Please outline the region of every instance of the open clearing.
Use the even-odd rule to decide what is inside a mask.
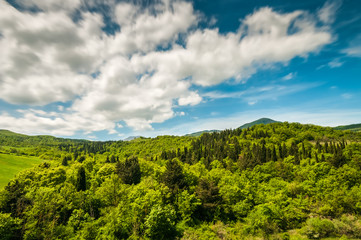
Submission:
[[[30,168],[44,161],[36,157],[20,156],[5,154],[0,154],[0,188],[2,188],[7,185],[7,184],[16,174],[25,169]]]

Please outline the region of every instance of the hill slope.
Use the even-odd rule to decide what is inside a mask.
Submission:
[[[242,129],[254,126],[254,125],[263,124],[275,123],[279,121],[277,121],[267,118],[262,118],[260,119],[259,119],[249,123],[247,123],[239,127],[241,129]],[[204,133],[208,133],[219,132],[222,130],[202,130],[204,131],[200,131],[189,134],[184,135],[187,136],[198,137],[200,136]]]
[[[359,124],[354,124],[348,125],[338,126],[333,129],[340,130],[348,130],[352,131],[359,132],[361,131],[361,123]]]
[[[261,118],[259,119],[249,123],[247,123],[239,127],[241,129],[245,129],[251,127],[255,125],[262,124],[267,124],[279,122],[272,119],[266,118]]]
[[[227,130],[210,134],[205,133],[198,137],[163,136],[151,139],[140,138],[129,142],[68,142],[54,146],[38,144],[33,146],[32,153],[37,156],[46,156],[54,160],[21,173],[0,192],[0,213],[1,231],[14,239],[165,239],[222,239],[282,239],[331,238],[338,239],[342,236],[351,239],[361,239],[361,233],[361,137],[360,133],[336,130],[326,127],[284,122],[280,123],[260,124],[244,129]],[[15,146],[15,150],[23,150]]]
[[[207,133],[220,132],[220,130],[202,130],[204,131],[200,131],[189,134],[187,134],[184,136],[198,137],[202,135],[203,133]]]

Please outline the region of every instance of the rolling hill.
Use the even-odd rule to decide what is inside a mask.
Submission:
[[[239,127],[241,129],[243,129],[251,127],[255,125],[262,124],[264,124],[275,123],[279,121],[277,121],[267,118],[261,118],[259,119],[249,123],[247,123]],[[200,136],[204,133],[208,133],[219,132],[222,130],[202,130],[204,131],[200,131],[189,134],[184,135],[187,136],[197,137]]]
[[[205,133],[198,137],[180,136],[159,136],[155,138],[138,138],[131,141],[118,141],[98,142],[18,135],[7,132],[1,135],[0,156],[1,176],[12,178],[11,170],[18,171],[29,162],[29,169],[18,175],[0,191],[0,239],[6,233],[9,239],[166,239],[217,239],[341,239],[361,239],[361,179],[359,174],[361,166],[361,133],[299,123],[271,123],[272,119],[261,119],[238,128],[215,132],[211,134]],[[32,164],[38,164],[43,159],[47,162],[32,169]]]
[[[239,127],[241,129],[245,129],[251,127],[255,125],[263,124],[267,124],[279,122],[280,121],[276,121],[272,119],[266,118],[261,118],[259,119],[249,123],[247,123]]]
[[[359,124],[344,125],[335,127],[334,129],[339,130],[348,130],[356,132],[361,132],[361,123]]]

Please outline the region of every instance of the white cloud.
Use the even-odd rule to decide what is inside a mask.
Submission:
[[[76,96],[83,93],[91,80],[89,74],[93,71],[96,64],[100,62],[98,52],[101,36],[94,36],[95,32],[99,33],[102,25],[101,17],[97,14],[83,13],[83,20],[75,24],[65,12],[44,12],[34,13],[20,12],[4,1],[0,1],[0,8],[2,13],[0,17],[0,28],[3,36],[0,40],[0,48],[2,53],[0,57],[0,94],[2,99],[8,102],[16,104],[26,104],[43,105],[51,102],[72,100]]]
[[[361,57],[361,45],[359,46],[354,45],[354,46],[351,47],[344,50],[344,52],[350,56],[357,57]]]
[[[0,36],[0,98],[9,103],[31,105],[44,105],[56,102],[71,102],[71,106],[66,109],[59,107],[60,113],[37,112],[31,109],[20,113],[24,116],[17,118],[3,113],[0,117],[0,126],[28,133],[36,129],[40,132],[58,135],[71,135],[78,131],[90,132],[102,130],[107,130],[111,133],[115,133],[116,123],[120,121],[137,130],[152,129],[152,123],[160,123],[177,115],[174,111],[175,106],[196,105],[202,101],[202,97],[191,87],[196,86],[213,86],[228,80],[244,81],[258,70],[271,67],[275,64],[285,64],[296,56],[305,57],[312,53],[317,53],[322,46],[332,42],[331,31],[307,12],[299,11],[283,14],[268,8],[262,8],[244,18],[236,32],[222,34],[215,28],[196,29],[199,18],[191,3],[183,1],[161,1],[153,4],[147,8],[131,3],[117,3],[111,0],[102,2],[111,5],[109,14],[121,28],[112,35],[103,32],[104,20],[102,14],[86,11],[88,5],[97,5],[97,1],[86,2],[69,0],[61,4],[57,1],[26,0],[17,2],[26,7],[38,7],[41,12],[19,11],[4,1],[0,1]],[[328,24],[331,18],[320,10],[320,20]],[[74,22],[71,17],[76,9],[80,14],[80,21]],[[251,99],[246,96],[245,101],[254,102],[260,99]],[[177,40],[184,40],[184,44],[176,44]]]
[[[336,58],[338,59],[335,59],[329,62],[328,65],[330,68],[336,68],[340,67],[345,63],[339,60],[341,59]]]
[[[178,103],[180,106],[191,105],[195,105],[199,103],[202,99],[197,93],[193,92],[187,96],[183,97],[181,97],[178,99]]]
[[[266,68],[271,66],[276,63],[286,63],[293,58],[297,56],[305,57],[312,52],[316,52],[324,45],[331,42],[332,38],[331,34],[325,29],[316,27],[316,23],[307,17],[306,13],[298,11],[288,14],[280,14],[269,8],[263,8],[246,17],[237,33],[220,34],[217,29],[212,29],[198,30],[190,34],[187,39],[185,48],[180,46],[174,45],[172,50],[164,52],[152,52],[146,55],[138,55],[133,58],[140,66],[149,71],[157,71],[161,73],[172,73],[176,78],[181,79],[190,78],[192,83],[203,86],[215,85],[234,77],[237,81],[246,79],[260,68]],[[294,34],[289,34],[289,30],[293,30]]]
[[[135,52],[146,52],[154,50],[158,46],[167,46],[175,40],[177,39],[179,34],[184,33],[193,25],[197,24],[197,15],[193,12],[193,8],[190,3],[178,1],[173,1],[171,5],[168,1],[164,1],[164,4],[159,4],[155,5],[154,13],[150,10],[141,10],[140,7],[127,3],[121,3],[116,6],[115,15],[116,20],[121,29],[119,34],[116,34],[110,43],[110,54],[118,53],[127,54],[131,54]]]
[[[352,57],[360,57],[361,59],[361,34],[359,34],[355,39],[351,41],[349,47],[343,50],[343,52]]]
[[[34,7],[44,11],[72,11],[79,7],[80,5],[80,0],[64,0],[60,1],[56,0],[45,0],[47,1],[39,0],[16,0],[17,3],[27,8],[34,8]]]
[[[283,79],[281,80],[287,81],[293,79],[296,75],[296,73],[290,73],[285,76],[281,78]]]
[[[328,0],[324,5],[318,12],[318,16],[320,20],[324,23],[329,24],[334,22],[336,15],[337,10],[338,10],[341,5],[341,0],[334,0],[332,1]]]

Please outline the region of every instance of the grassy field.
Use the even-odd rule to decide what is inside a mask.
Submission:
[[[29,157],[12,155],[4,154],[0,154],[0,188],[2,188],[7,185],[8,182],[19,172],[25,169],[30,168],[38,164],[39,164],[44,161],[36,157]]]

